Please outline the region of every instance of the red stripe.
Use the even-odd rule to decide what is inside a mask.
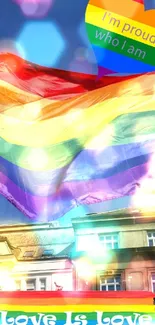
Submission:
[[[97,81],[95,75],[87,75],[87,74],[71,72],[60,70],[44,68],[40,66],[34,65],[12,54],[0,54],[0,79],[5,81],[15,86],[28,92],[33,93],[45,98],[50,98],[60,100],[69,98],[73,96],[80,94],[118,82],[133,78],[136,76],[118,77],[117,76],[111,77],[103,77]]]
[[[9,298],[24,299],[30,299],[28,298],[36,299],[57,298],[98,298],[96,299],[102,298],[100,299],[107,298],[133,298],[141,300],[141,299],[146,298],[151,298],[155,297],[155,294],[154,294],[150,292],[134,291],[130,292],[126,291],[116,292],[106,292],[92,291],[84,292],[86,291],[76,292],[48,292],[38,292],[34,291],[36,292],[0,292],[0,299],[2,298],[6,298],[11,299]]]
[[[132,0],[141,4],[144,4],[144,0]]]

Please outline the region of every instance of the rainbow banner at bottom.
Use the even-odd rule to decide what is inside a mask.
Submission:
[[[94,292],[12,292],[8,293],[0,292],[0,324],[3,325],[116,325],[150,325],[155,324],[155,307],[153,304],[154,295],[152,293],[142,292]]]

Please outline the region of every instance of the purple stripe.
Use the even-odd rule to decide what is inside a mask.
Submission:
[[[32,218],[48,213],[53,219],[55,215],[59,215],[59,218],[71,209],[78,205],[87,205],[101,202],[124,196],[133,194],[136,190],[137,186],[140,186],[141,178],[146,174],[147,170],[147,164],[143,164],[118,174],[105,179],[100,179],[84,181],[80,181],[66,182],[62,184],[56,194],[46,197],[42,197],[36,196],[26,193],[16,185],[9,179],[4,175],[0,172],[0,193],[4,196],[19,209],[25,214]]]
[[[99,66],[98,67],[98,79],[105,75],[109,75],[117,73],[116,72],[106,68]]]
[[[155,144],[155,140],[151,140],[140,143],[135,143],[124,145],[107,147],[102,151],[88,150],[84,150],[77,155],[71,164],[64,167],[53,170],[41,171],[33,171],[22,168],[15,165],[1,157],[0,158],[0,172],[6,175],[9,179],[23,190],[35,195],[46,196],[50,195],[56,191],[60,183],[63,182],[78,181],[83,180],[107,178],[137,165],[143,164],[148,161],[154,150]]]

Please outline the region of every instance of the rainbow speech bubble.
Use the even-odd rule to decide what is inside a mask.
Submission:
[[[118,0],[90,0],[86,10],[86,14],[85,19],[88,36],[94,50],[98,65],[98,76],[114,74],[137,74],[155,71],[155,10],[149,10],[155,8],[154,0],[145,0],[145,4],[142,0],[124,0],[126,1]]]

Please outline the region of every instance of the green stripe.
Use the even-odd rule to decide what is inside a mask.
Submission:
[[[153,133],[155,136],[155,111],[146,111],[148,112],[131,113],[122,115],[117,117],[111,124],[115,137],[115,142],[123,144],[130,143],[131,138],[133,142],[135,142],[142,139],[149,140],[149,136],[153,137]]]
[[[36,148],[26,147],[11,144],[7,142],[1,138],[0,141],[0,156],[11,162],[16,165],[29,170],[40,171],[45,171],[52,170],[63,167],[69,164],[72,160],[83,148],[84,143],[86,142],[86,138],[74,139],[59,144],[46,147],[40,149]]]
[[[0,154],[2,157],[16,165],[29,170],[43,170],[52,170],[63,167],[67,165],[83,150],[85,150],[85,144],[89,144],[89,141],[93,139],[93,136],[97,136],[97,134],[93,134],[93,130],[91,139],[84,137],[78,139],[74,139],[55,145],[43,148],[39,152],[37,148],[25,147],[14,145],[7,143],[4,139],[0,138]],[[147,111],[149,112],[131,113],[122,115],[118,117],[110,124],[112,127],[112,135],[107,143],[107,140],[106,141],[106,146],[118,145],[148,140],[150,136],[150,138],[154,138],[155,134],[155,111]],[[43,166],[40,161],[45,154],[45,162],[43,161]],[[104,142],[103,144],[103,151],[104,149]],[[95,152],[95,148],[93,148]]]
[[[122,54],[131,58],[133,58],[144,63],[155,66],[155,47],[150,46],[134,40],[125,37],[113,32],[111,32],[105,29],[94,26],[90,24],[86,23],[87,33],[88,33],[90,42],[94,45],[113,51],[117,53]],[[100,33],[101,38],[105,33],[105,38],[108,31],[109,38],[109,40],[111,36],[111,41],[108,41],[108,38],[105,42],[104,38],[100,40],[100,37],[96,38],[96,32]],[[112,46],[112,40],[117,39],[119,42],[118,46]],[[128,51],[131,46],[135,49],[133,53],[129,53]],[[142,51],[146,53],[145,57],[143,59],[142,55],[142,52],[139,51]],[[123,50],[123,45],[126,40],[126,43]],[[136,51],[137,49],[137,53],[136,55]],[[115,44],[116,40],[114,43]]]
[[[103,318],[109,317],[111,318],[116,315],[120,314],[125,317],[130,316],[134,319],[135,313],[129,312],[122,312],[121,309],[121,304],[119,313],[117,312],[103,312]],[[24,312],[21,310],[22,311],[15,312],[11,312],[9,311],[7,315],[7,318],[12,317],[16,318],[18,316],[22,314],[23,315],[25,315],[29,317],[33,316],[37,316],[40,313],[42,313],[41,309],[40,312],[33,312],[27,313],[29,312]],[[92,320],[96,321],[97,317],[97,314],[94,312],[89,312],[91,313],[85,312],[80,312],[80,311],[76,313],[72,313],[72,319],[74,319],[76,315],[83,314],[86,316],[86,317],[88,321]],[[58,313],[54,312],[50,313],[43,312],[44,313],[43,314],[47,315],[54,314],[56,317],[58,321],[65,320],[66,320],[66,314],[64,313]],[[142,314],[142,312],[138,312],[139,315],[150,315],[155,321],[155,313],[148,313],[144,311]],[[92,308],[93,310],[93,305]],[[145,310],[145,307],[144,308]]]

